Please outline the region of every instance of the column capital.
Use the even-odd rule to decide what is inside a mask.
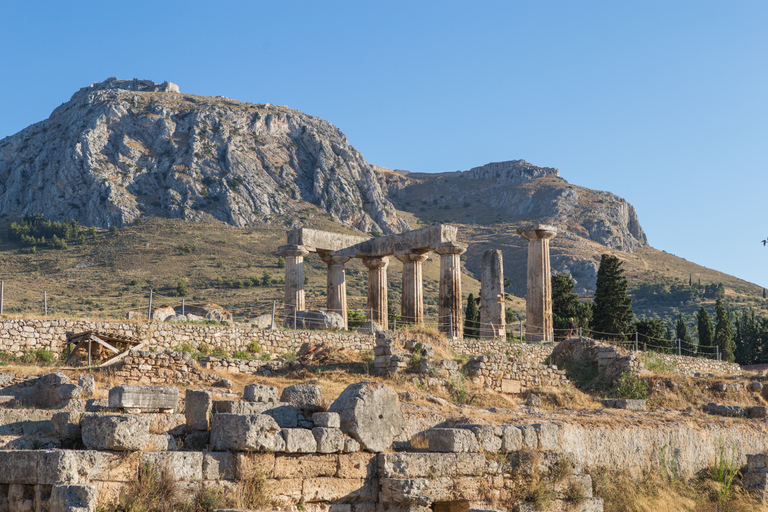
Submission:
[[[467,248],[467,244],[463,244],[456,242],[451,241],[438,244],[435,249],[435,252],[440,255],[449,254],[456,254],[460,255],[466,252]]]
[[[529,241],[540,239],[551,239],[555,237],[557,233],[557,228],[550,225],[538,224],[536,225],[529,225],[518,229],[516,233]]]
[[[352,258],[348,256],[343,256],[339,255],[334,252],[317,252],[320,259],[328,265],[343,265]]]
[[[361,259],[364,266],[369,269],[380,268],[387,268],[389,261],[389,256],[362,256]]]
[[[394,256],[399,260],[403,262],[424,262],[428,258],[430,249],[409,249],[411,250],[400,251],[395,253]]]
[[[302,257],[307,256],[310,252],[307,248],[301,245],[286,245],[278,247],[278,253],[282,256]]]

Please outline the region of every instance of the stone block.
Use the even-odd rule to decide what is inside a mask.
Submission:
[[[79,459],[78,467],[83,471],[87,471],[87,480],[94,482],[113,482],[124,483],[129,482],[135,479],[137,470],[139,466],[139,452],[127,454],[120,454],[101,451],[78,451],[69,453],[76,454]]]
[[[339,456],[328,454],[309,454],[305,455],[276,455],[274,461],[274,467],[271,477],[279,479],[301,479],[321,477],[331,477],[336,476],[338,469],[338,464]]]
[[[532,425],[525,425],[519,427],[522,433],[523,441],[523,447],[532,450],[538,449],[539,441],[537,433],[535,429]]]
[[[378,483],[374,481],[368,481],[361,479],[321,478],[304,479],[302,491],[303,500],[306,502],[320,502],[341,501],[345,502],[360,501],[371,501],[376,498],[376,494],[378,489]]]
[[[90,398],[94,396],[96,391],[96,385],[95,378],[93,374],[84,374],[79,377],[78,385],[81,389],[81,398]]]
[[[557,425],[549,423],[543,423],[541,424],[534,424],[533,426],[536,432],[538,440],[538,449],[545,451],[555,451],[558,447],[558,435],[559,429]]]
[[[196,452],[170,451],[172,452],[143,452],[140,456],[140,464],[150,464],[154,469],[167,471],[170,476],[176,481],[200,481],[203,477],[203,452]]]
[[[312,429],[312,433],[317,443],[317,453],[335,453],[342,452],[344,448],[344,436],[341,430],[336,428],[316,427]]]
[[[272,417],[263,414],[253,415],[223,414],[214,414],[211,429],[210,443],[213,451],[267,451],[271,452],[282,451],[285,447],[285,441],[280,434],[280,427]]]
[[[312,421],[316,427],[340,428],[340,417],[338,413],[330,412],[320,412],[312,414]]]
[[[424,507],[430,507],[434,501],[434,494],[430,488],[430,480],[421,478],[380,478],[381,491],[379,497],[379,501],[383,503],[394,503],[406,505],[418,505]]]
[[[402,432],[405,422],[398,396],[394,389],[384,385],[365,382],[349,385],[329,407],[328,412],[338,412],[341,420],[341,430],[360,443],[364,449],[375,452],[382,452],[390,448],[395,437]]]
[[[149,430],[150,422],[149,418],[132,415],[111,415],[89,414],[83,417],[81,423],[81,433],[83,442],[87,448],[97,450],[133,451],[142,449],[149,442]]]
[[[187,427],[193,430],[208,430],[210,427],[210,418],[212,414],[212,396],[210,392],[202,390],[193,390],[187,389],[185,393],[185,418]]]
[[[380,477],[390,478],[401,477],[411,478],[430,477],[436,474],[446,477],[467,476],[480,476],[485,471],[487,462],[484,454],[478,453],[435,453],[413,452],[398,452],[396,453],[386,453],[378,455],[378,473]]]
[[[286,444],[285,451],[288,453],[313,453],[317,451],[317,442],[312,432],[308,429],[294,428],[285,428],[281,431]]]
[[[519,451],[522,447],[523,443],[523,435],[521,429],[513,425],[502,425],[502,440],[501,453],[510,453]]]
[[[336,476],[340,478],[373,478],[376,476],[377,460],[377,455],[366,452],[348,453],[338,456],[338,469]]]
[[[143,451],[148,451],[152,452],[159,451],[176,450],[178,447],[175,438],[169,434],[149,434],[146,444],[142,448]]]
[[[179,393],[178,388],[171,386],[132,385],[120,385],[109,390],[109,407],[119,409],[145,409],[174,410],[178,407]]]
[[[428,444],[429,451],[434,452],[452,453],[471,452],[480,452],[480,446],[474,434],[470,431],[458,428],[434,428],[427,431],[425,434]]]
[[[768,411],[765,406],[754,406],[748,408],[748,416],[751,418],[764,418],[768,415]]]
[[[502,442],[502,428],[489,425],[469,424],[471,425],[457,425],[457,427],[469,430],[474,434],[482,451],[493,453],[499,452],[501,450]]]
[[[361,446],[359,442],[349,436],[345,435],[344,442],[344,453],[352,453],[357,452],[361,450]]]
[[[746,456],[747,460],[747,472],[768,472],[768,453],[762,453],[760,454],[749,454]]]
[[[235,456],[228,452],[203,452],[203,480],[234,480],[237,476],[237,466]]]
[[[37,484],[38,472],[38,464],[42,452],[36,451],[12,451],[0,450],[0,477],[0,484]]]
[[[276,405],[275,402],[251,402],[236,400],[234,401],[213,401],[213,412],[223,414],[260,414],[272,407]]]
[[[97,502],[97,488],[93,485],[54,485],[51,491],[49,512],[91,512],[96,510]]]
[[[262,414],[270,416],[274,419],[281,428],[295,428],[298,424],[298,410],[294,405],[282,402],[277,402],[274,407],[265,410]]]
[[[305,412],[312,413],[326,410],[326,403],[320,386],[313,384],[296,384],[285,388],[280,397],[280,401],[290,403]]]
[[[278,390],[276,387],[255,384],[251,384],[244,387],[243,400],[250,402],[262,402],[266,403],[273,402],[277,402]]]
[[[60,412],[54,414],[51,419],[51,422],[56,436],[61,439],[69,439],[79,437],[81,433],[80,422],[84,414],[79,412]]]
[[[605,407],[612,408],[623,409],[635,411],[642,411],[646,410],[646,400],[638,399],[606,399],[601,401]]]

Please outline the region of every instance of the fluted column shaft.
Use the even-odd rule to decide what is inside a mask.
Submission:
[[[363,257],[362,261],[368,270],[368,294],[367,307],[369,311],[369,320],[374,322],[388,330],[388,294],[387,269],[389,261],[388,257],[384,256],[382,257]]]
[[[517,232],[529,242],[528,247],[528,263],[526,309],[526,342],[554,342],[551,288],[551,268],[550,263],[549,240],[555,236],[557,232],[553,226],[539,225],[521,229]]]
[[[342,316],[344,323],[344,328],[348,329],[347,300],[345,274],[344,264],[351,258],[344,256],[339,256],[332,253],[319,253],[320,258],[325,262],[328,268],[327,277],[327,311],[336,313]]]
[[[298,312],[305,309],[304,275],[303,262],[304,257],[310,253],[304,246],[298,245],[281,246],[278,250],[279,254],[285,258],[285,292],[284,305],[291,310],[294,306]]]
[[[423,314],[423,300],[422,267],[423,263],[428,257],[428,251],[418,250],[413,250],[396,253],[396,258],[403,262],[401,306],[401,318],[403,324],[423,325],[424,321]]]
[[[446,242],[438,245],[435,252],[440,255],[439,309],[439,330],[451,337],[456,336],[463,326],[460,257],[466,250],[466,245],[453,242]]]
[[[482,260],[481,274],[480,309],[480,325],[479,336],[484,339],[506,339],[505,316],[505,302],[502,252],[497,249],[489,249],[484,252]]]

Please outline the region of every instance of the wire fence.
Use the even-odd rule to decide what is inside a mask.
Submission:
[[[356,327],[369,321],[387,318],[389,328],[394,330],[414,327],[441,332],[452,338],[458,338],[493,341],[523,342],[544,336],[557,341],[577,336],[596,339],[629,349],[707,358],[721,360],[721,351],[718,345],[702,345],[684,340],[653,337],[643,333],[611,333],[579,328],[552,329],[551,333],[526,330],[524,321],[504,324],[465,320],[463,311],[457,315],[442,315],[426,312],[419,316],[407,316],[398,308],[388,308],[387,312],[369,308],[365,299],[356,298],[347,302],[349,324]],[[95,315],[89,311],[85,316],[116,319],[127,318],[129,312],[146,314],[149,319],[161,307],[171,307],[177,319],[198,319],[191,313],[205,306],[204,302],[191,300],[177,295],[150,290],[147,294],[121,294],[116,297],[109,297],[118,305],[108,308],[99,308]],[[277,295],[228,307],[228,311],[236,318],[247,322],[259,317],[269,316],[269,325],[281,328],[303,329],[307,322],[293,304],[285,303],[283,294]],[[40,301],[39,313],[46,317],[51,313],[59,314],[62,308],[57,305],[71,297],[53,296],[44,291]],[[304,310],[342,313],[328,308],[327,296],[305,297]],[[0,315],[8,312],[7,293],[5,282],[0,282]],[[90,305],[87,298],[83,305]]]

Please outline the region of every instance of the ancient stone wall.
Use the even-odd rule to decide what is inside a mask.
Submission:
[[[174,352],[169,350],[157,353],[144,350],[132,350],[123,360],[116,371],[115,376],[125,383],[132,384],[174,384],[178,382],[201,383],[213,383],[221,379],[218,375],[206,373],[188,353]]]
[[[564,371],[553,365],[547,365],[529,362],[515,358],[481,356],[472,359],[465,365],[464,370],[470,379],[476,384],[488,387],[498,392],[517,394],[541,386],[563,386],[569,383]]]
[[[503,341],[466,339],[448,340],[448,344],[457,354],[465,354],[474,356],[479,355],[511,356],[520,361],[535,363],[543,363],[550,355],[553,349],[553,345],[532,344],[520,343],[511,343]]]
[[[691,376],[711,374],[716,374],[739,375],[742,371],[738,364],[725,361],[717,361],[712,359],[662,354],[655,354],[653,355],[660,358],[666,363],[674,366],[679,374],[687,376]]]

